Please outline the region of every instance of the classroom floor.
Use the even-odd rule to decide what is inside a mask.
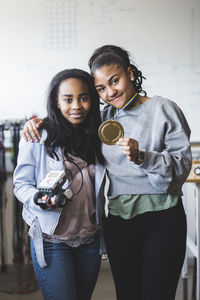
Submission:
[[[96,287],[93,295],[92,300],[114,300],[116,299],[112,277],[108,261],[107,260],[103,260],[102,262],[101,269],[98,279]],[[24,295],[20,295],[15,293],[6,293],[0,292],[0,300],[42,300],[43,298],[40,291],[38,289],[30,293]],[[6,286],[6,282],[11,282],[13,279],[13,275],[14,274],[10,273],[10,278],[6,275],[2,273],[0,273],[1,290]],[[182,279],[180,279],[175,300],[183,300],[183,294]],[[188,288],[188,299],[191,299],[192,274],[192,269],[191,268],[189,273]]]

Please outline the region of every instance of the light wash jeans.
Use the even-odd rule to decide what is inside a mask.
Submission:
[[[42,268],[38,265],[36,257],[34,245],[32,239],[30,239],[32,260],[36,277],[45,300],[90,300],[96,283],[100,267],[101,257],[99,254],[100,242],[100,238],[98,234],[92,243],[75,248],[69,246],[63,243],[52,243],[44,241],[44,254],[48,267],[46,268]]]

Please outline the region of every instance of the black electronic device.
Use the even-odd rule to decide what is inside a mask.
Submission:
[[[38,187],[38,191],[34,196],[34,202],[35,204],[40,206],[45,209],[50,206],[55,208],[60,207],[60,208],[64,207],[67,203],[67,202],[72,200],[73,193],[72,193],[71,189],[67,188],[68,189],[62,189],[63,186],[67,179],[67,175],[64,171],[54,170],[55,171],[50,171],[46,176],[40,183]]]

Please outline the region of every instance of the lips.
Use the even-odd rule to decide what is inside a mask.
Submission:
[[[112,99],[110,99],[110,102],[117,102],[121,97],[121,95],[118,96]]]
[[[75,114],[70,114],[70,117],[75,119],[79,119],[83,117],[85,115],[82,113],[79,113]]]

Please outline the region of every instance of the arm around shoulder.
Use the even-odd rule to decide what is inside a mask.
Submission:
[[[38,142],[41,136],[40,137],[40,133],[38,129],[39,128],[41,128],[43,124],[43,119],[39,118],[33,118],[25,123],[22,133],[23,138],[27,141],[29,140],[33,142],[34,141]]]

